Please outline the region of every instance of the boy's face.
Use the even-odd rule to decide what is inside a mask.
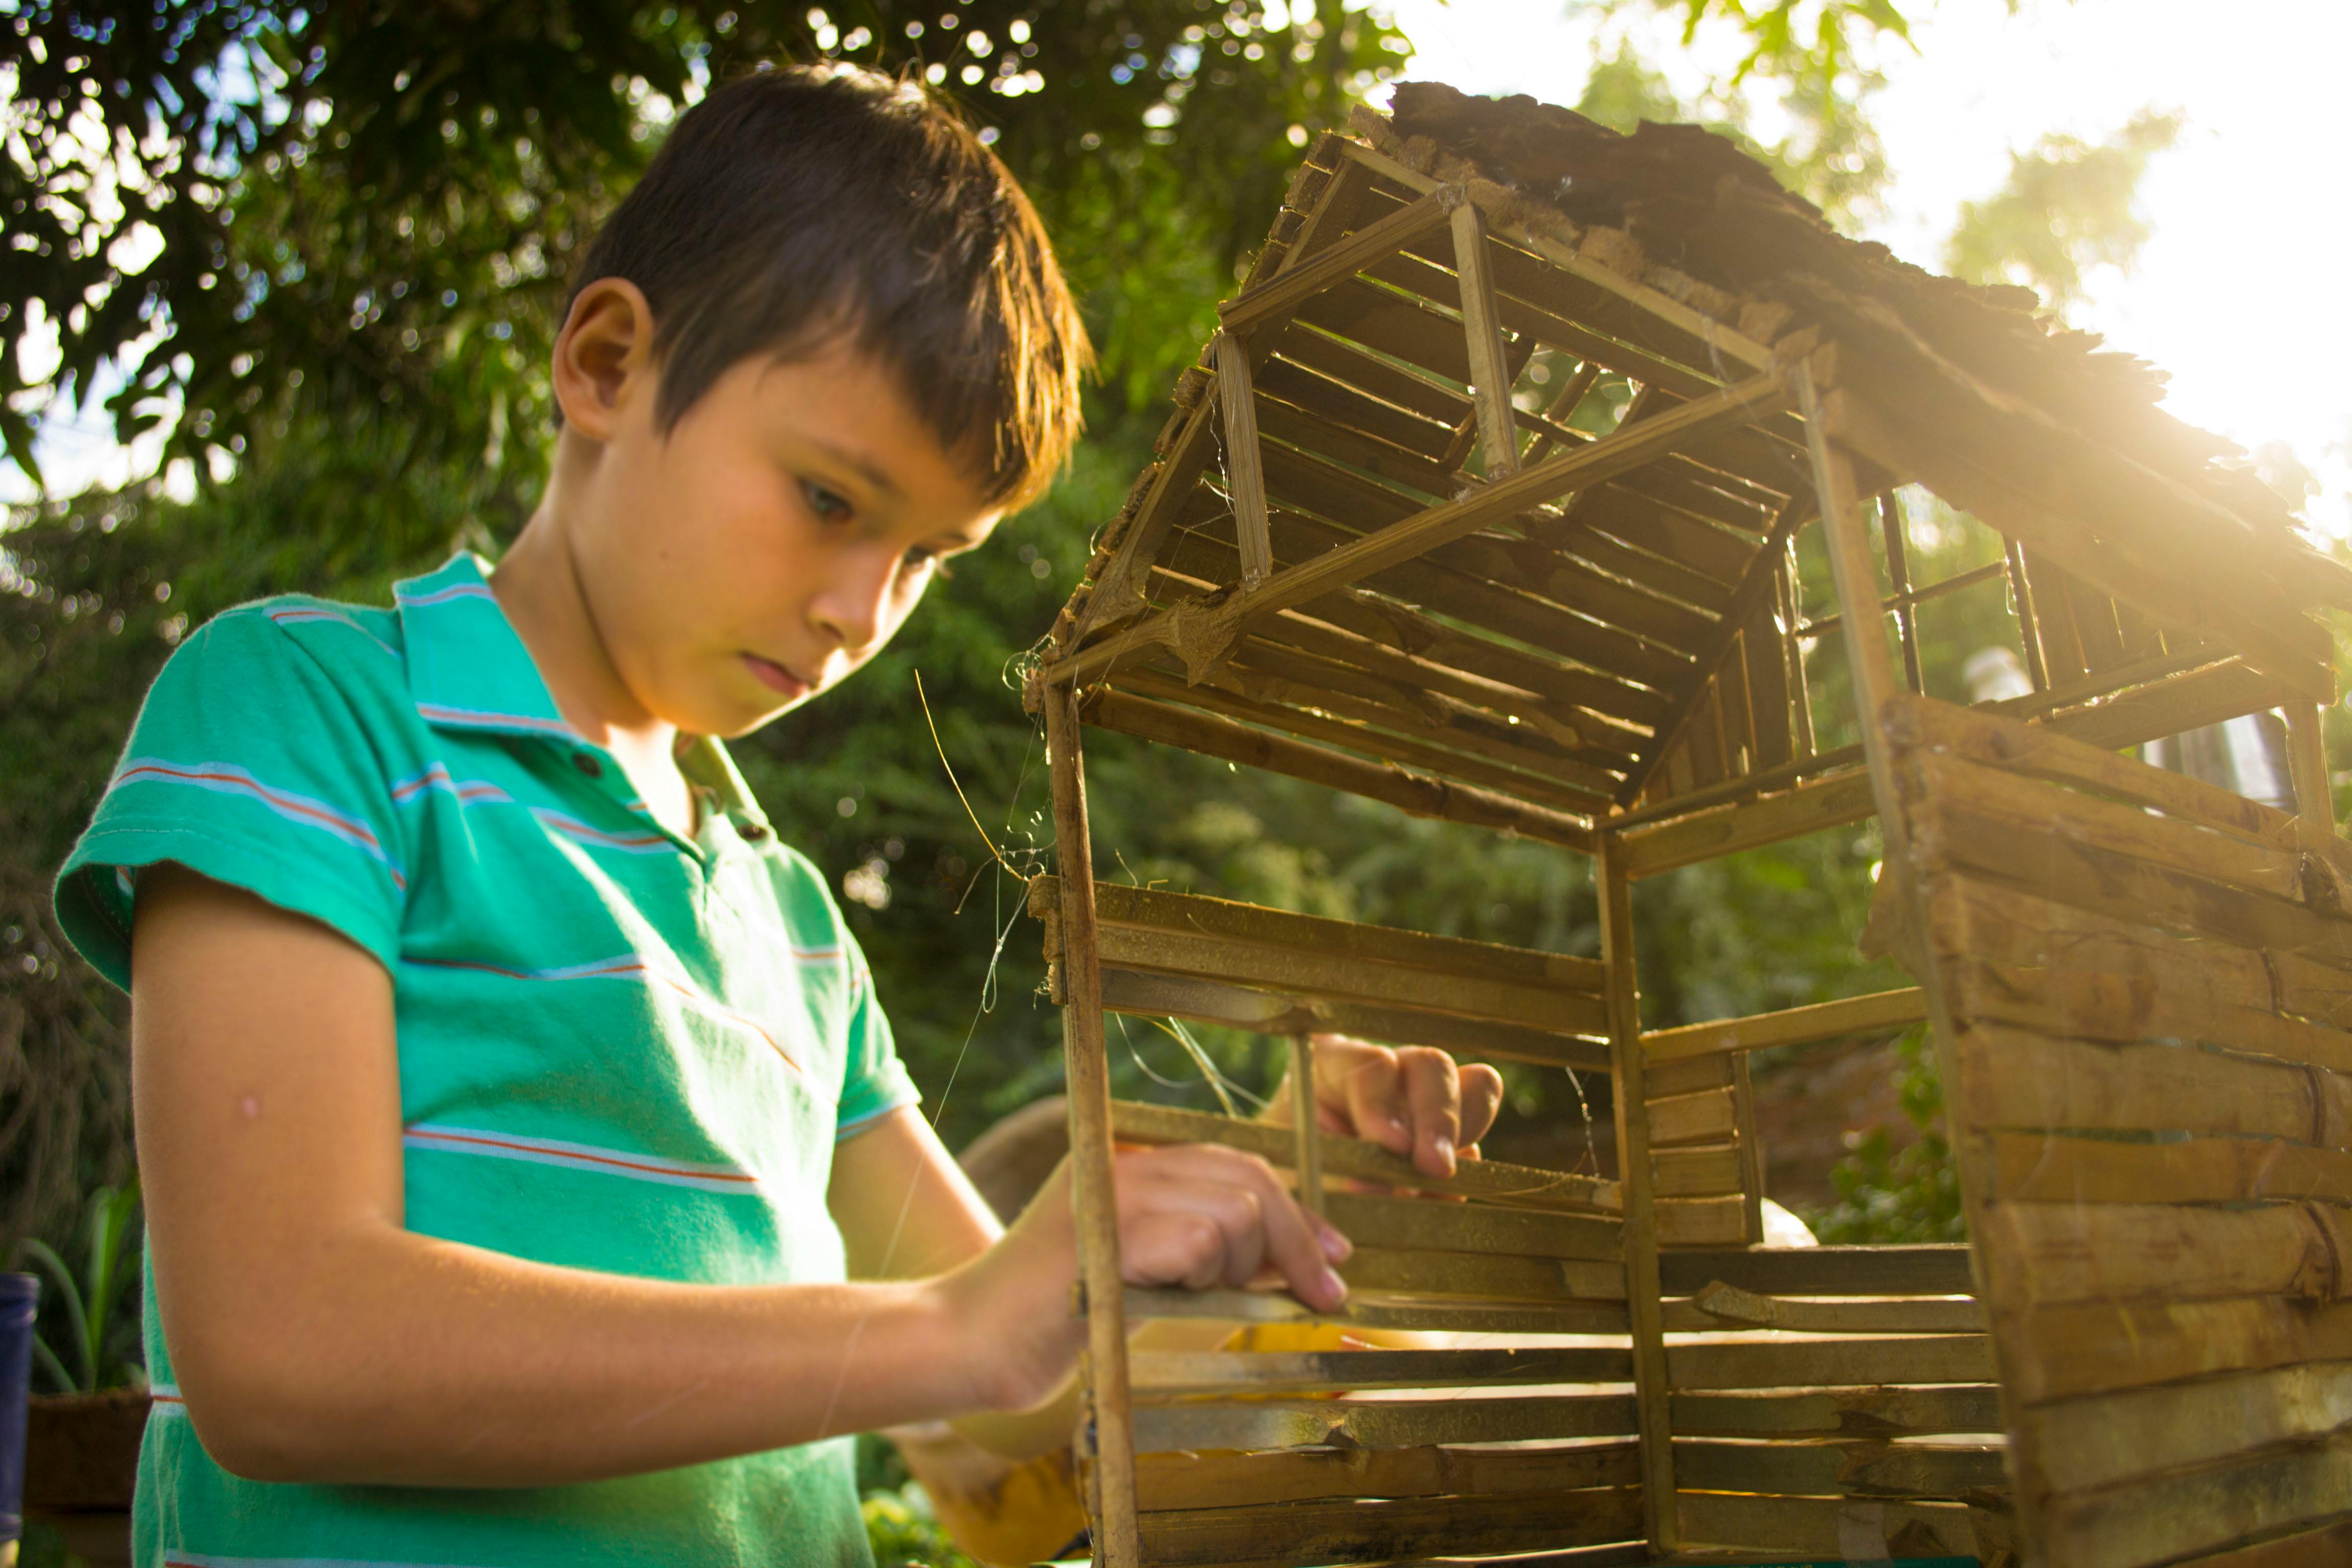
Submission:
[[[752,730],[845,679],[889,641],[948,558],[984,543],[1001,514],[967,462],[944,448],[914,411],[893,372],[843,341],[788,363],[756,353],[724,373],[665,436],[655,422],[658,369],[644,346],[651,325],[638,296],[639,331],[616,334],[601,357],[595,342],[558,350],[557,379],[571,434],[593,442],[582,481],[566,499],[571,552],[584,603],[617,679],[635,707],[688,732],[729,737]],[[578,412],[572,407],[583,366],[593,395]],[[591,327],[576,310],[565,337]]]

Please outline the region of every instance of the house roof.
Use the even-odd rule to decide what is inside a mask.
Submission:
[[[1645,125],[1623,136],[1562,108],[1403,83],[1391,119],[1367,111],[1312,150],[1221,334],[1177,388],[1177,412],[1055,630],[1044,677],[1107,684],[1162,709],[1187,708],[1557,812],[1595,816],[1696,792],[1783,784],[1806,773],[1811,752],[1780,559],[1811,504],[1807,429],[1778,391],[1801,359],[1822,393],[1822,421],[1877,490],[1916,480],[2012,539],[2012,593],[2033,573],[2048,670],[2029,637],[2044,713],[2206,666],[2207,697],[2160,710],[2172,725],[2334,692],[2331,641],[2311,610],[2352,607],[2352,572],[2311,549],[2233,445],[2163,412],[2160,372],[2038,315],[2031,291],[1942,279],[1841,234],[1727,139],[1690,126]],[[1643,388],[1615,432],[1576,428],[1577,400],[1604,373]],[[1630,465],[1593,456],[1648,420],[1688,423],[1690,437]],[[1402,521],[1436,530],[1412,560],[1382,556],[1371,536]],[[1517,401],[1477,408],[1481,332]],[[1538,501],[1525,471],[1574,452],[1556,499]],[[1555,407],[1530,381],[1581,363]],[[1457,252],[1464,232],[1481,236],[1479,279]],[[1331,551],[1369,567],[1336,588]],[[1516,425],[1517,457],[1480,423]],[[1312,603],[1285,589],[1313,566]]]

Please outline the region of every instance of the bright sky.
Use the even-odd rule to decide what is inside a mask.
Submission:
[[[2145,105],[2186,111],[2188,130],[2151,167],[2141,192],[2154,231],[2132,274],[2095,271],[2075,321],[2172,373],[2167,405],[2176,416],[2252,447],[2284,440],[2326,486],[2307,514],[2318,529],[2352,535],[2352,218],[2345,196],[2342,70],[2352,55],[2352,6],[2340,0],[2258,0],[2221,7],[2207,0],[2022,0],[2014,17],[2002,0],[1914,0],[1916,53],[1894,45],[1881,62],[1889,79],[1874,111],[1893,171],[1886,216],[1869,231],[1908,259],[1935,268],[1962,202],[1994,193],[2008,174],[2008,155],[2055,130],[2103,141]],[[1572,105],[1589,69],[1593,27],[1560,0],[1396,0],[1390,8],[1420,51],[1412,74],[1483,94],[1517,91]],[[1696,60],[1663,25],[1644,52],[1686,93],[1728,58],[1720,40],[1699,39]]]

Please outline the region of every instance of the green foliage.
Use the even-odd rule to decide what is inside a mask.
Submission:
[[[2020,284],[2036,289],[2048,307],[2062,311],[2081,300],[2085,269],[2097,265],[2129,270],[2151,232],[2138,204],[2138,189],[2151,160],[2174,144],[2186,121],[2180,113],[2144,109],[2110,138],[2095,144],[2063,133],[2046,136],[2029,153],[2012,153],[2008,178],[2000,192],[1983,201],[1964,203],[1945,255],[1946,267],[1953,275],[1979,282]]]
[[[137,1312],[122,1310],[136,1300],[128,1289],[140,1270],[139,1187],[135,1177],[120,1188],[100,1187],[89,1197],[81,1236],[82,1258],[79,1274],[58,1252],[37,1238],[24,1238],[18,1249],[37,1265],[47,1281],[46,1295],[55,1310],[42,1313],[47,1320],[64,1319],[71,1361],[58,1354],[46,1335],[35,1333],[35,1361],[63,1393],[87,1393],[144,1381],[138,1342]]]
[[[1966,1238],[1957,1173],[1948,1140],[1940,1130],[1945,1099],[1925,1026],[1908,1030],[1895,1045],[1899,1066],[1895,1080],[1901,1110],[1916,1132],[1916,1141],[1896,1151],[1885,1127],[1850,1136],[1851,1151],[1831,1173],[1840,1200],[1832,1208],[1807,1217],[1820,1241],[1831,1244],[1887,1244],[1960,1241]]]
[[[977,1564],[953,1544],[937,1520],[920,1485],[909,1482],[900,1489],[867,1490],[861,1506],[877,1568],[978,1568]]]

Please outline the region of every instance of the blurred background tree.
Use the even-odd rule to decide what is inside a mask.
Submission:
[[[148,464],[131,485],[16,507],[0,547],[0,1237],[65,1234],[89,1190],[130,1171],[121,1003],[63,948],[47,909],[49,874],[89,815],[152,673],[189,626],[236,601],[285,589],[372,600],[461,545],[494,554],[529,513],[551,448],[545,363],[572,258],[685,104],[759,61],[833,56],[919,75],[980,124],[1045,214],[1103,353],[1087,436],[1065,482],[945,584],[846,701],[818,702],[736,748],[771,812],[837,887],[874,963],[909,1061],[951,1146],[1059,1082],[1059,1043],[1015,875],[1043,863],[1043,752],[1010,673],[1063,602],[1164,416],[1163,393],[1207,335],[1303,147],[1408,60],[1410,41],[1363,0],[688,0],[390,5],[374,0],[27,4],[0,18],[0,64],[13,104],[0,150],[0,437],[30,475],[43,418],[94,400]],[[1108,875],[1555,950],[1591,952],[1596,930],[1585,868],[1570,858],[1106,736],[1091,753]],[[1886,0],[1576,0],[1580,9],[1732,27],[1748,47],[1731,69],[1690,97],[1623,37],[1592,59],[1580,107],[1620,129],[1643,117],[1698,120],[1735,137],[1847,226],[1870,211],[1888,174],[1872,127],[1864,40],[1905,37],[1905,15]],[[1899,982],[1855,952],[1876,842],[1858,828],[1661,879],[1641,889],[1644,1010],[1654,1024],[1811,1001]],[[2043,146],[1953,243],[1956,266],[2047,287],[2131,253],[2134,182],[2163,142],[2158,118],[2109,147]],[[1510,1086],[1527,1154],[1576,1163],[1608,1116],[1604,1087],[1528,1071]],[[1120,1092],[1210,1104],[1197,1063],[1173,1037],[1134,1028],[1118,1064]],[[1267,1078],[1257,1042],[1202,1033],[1205,1058],[1246,1089]],[[1947,691],[1991,627],[1934,627],[1928,658]],[[1012,865],[992,866],[941,765],[950,763]],[[1974,564],[1981,543],[1953,526],[1922,571]],[[915,695],[918,669],[938,725],[936,749]],[[2074,216],[2037,226],[2034,201]]]

